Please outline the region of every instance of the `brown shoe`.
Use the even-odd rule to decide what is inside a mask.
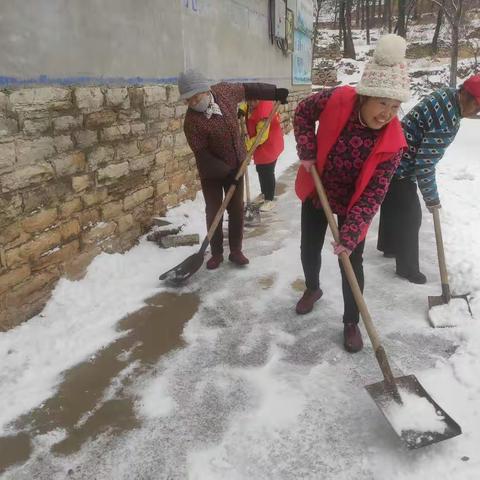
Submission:
[[[232,251],[229,256],[229,261],[237,265],[242,266],[249,264],[249,261],[247,257],[239,250],[235,251]]]
[[[223,262],[224,258],[222,254],[213,254],[206,264],[206,268],[210,270],[213,270],[218,268],[222,262]]]
[[[363,342],[360,330],[357,323],[345,323],[344,326],[344,346],[346,351],[351,353],[355,353],[360,351],[363,347]]]
[[[296,306],[296,310],[297,314],[303,315],[308,313],[312,311],[315,302],[321,298],[324,292],[320,289],[313,290],[306,289],[302,297],[298,302]]]

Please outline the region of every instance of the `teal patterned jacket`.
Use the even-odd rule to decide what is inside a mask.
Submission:
[[[408,148],[403,155],[398,169],[394,175],[398,178],[408,178],[413,181],[417,181],[426,205],[434,205],[440,203],[435,174],[436,165],[443,156],[447,147],[451,144],[459,130],[461,117],[457,90],[449,88],[444,88],[435,91],[423,99],[403,118],[402,123]]]

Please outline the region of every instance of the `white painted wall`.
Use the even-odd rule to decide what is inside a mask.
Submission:
[[[140,81],[167,80],[175,76],[185,67],[197,67],[214,79],[258,79],[290,86],[291,76],[291,57],[283,55],[279,48],[271,43],[268,34],[268,0],[0,0],[0,77],[3,85],[18,81],[31,79],[43,83],[83,83],[100,82],[105,78],[129,79],[133,83],[133,77],[140,77]],[[289,0],[289,6],[294,7],[295,0]]]

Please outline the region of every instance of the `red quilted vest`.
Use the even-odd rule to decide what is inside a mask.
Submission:
[[[336,143],[352,112],[355,107],[357,96],[355,89],[349,86],[343,86],[335,89],[319,117],[319,126],[317,132],[317,157],[316,166],[320,176],[326,163],[329,152]],[[407,147],[400,121],[395,117],[384,127],[371,152],[364,164],[356,182],[356,188],[348,206],[348,211],[357,202],[368,184],[378,164],[389,160],[400,150]],[[303,201],[312,195],[315,189],[312,177],[301,165],[298,170],[295,185],[296,194]],[[365,238],[366,230],[361,238]]]
[[[276,114],[271,121],[268,139],[262,144],[258,146],[254,153],[254,164],[267,164],[276,161],[278,157],[284,148],[283,132],[281,126],[278,113]],[[256,136],[256,127],[258,122],[268,118],[274,106],[274,101],[261,100],[258,104],[247,121],[247,130],[250,137]]]

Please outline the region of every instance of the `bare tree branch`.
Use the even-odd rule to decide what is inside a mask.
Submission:
[[[445,16],[452,25],[454,24],[454,19],[450,12],[446,9],[446,7],[436,0],[431,0],[431,2],[439,6],[443,11],[445,15]]]

